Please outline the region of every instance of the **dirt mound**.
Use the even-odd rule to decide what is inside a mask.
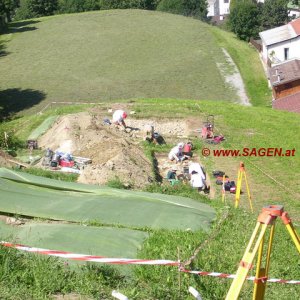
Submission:
[[[94,184],[104,184],[117,177],[124,183],[139,188],[152,181],[152,164],[146,156],[139,144],[143,139],[147,125],[151,125],[165,138],[168,143],[173,143],[174,139],[186,137],[191,134],[191,126],[186,121],[180,120],[151,120],[135,119],[129,116],[126,120],[127,130],[122,130],[114,125],[104,125],[103,118],[107,115],[111,117],[107,111],[98,112],[92,111],[90,112],[84,112],[60,117],[54,124],[50,130],[39,139],[38,143],[40,147],[70,153],[74,155],[92,159],[92,164],[85,167],[80,176],[78,181],[83,183]]]

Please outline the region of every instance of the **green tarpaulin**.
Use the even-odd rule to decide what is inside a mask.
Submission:
[[[0,169],[0,211],[8,213],[59,220],[73,221],[77,222],[90,221],[94,220],[106,224],[110,224],[121,225],[127,227],[144,227],[174,229],[178,229],[185,230],[189,228],[193,230],[201,229],[208,230],[210,223],[215,215],[214,209],[209,206],[187,198],[142,192],[130,191],[73,183],[68,183],[4,169]]]

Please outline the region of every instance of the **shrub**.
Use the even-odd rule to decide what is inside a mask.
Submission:
[[[119,189],[129,189],[131,188],[130,184],[126,184],[122,182],[120,178],[117,175],[116,177],[109,180],[106,185],[109,187]]]
[[[100,8],[98,0],[59,0],[58,7],[59,14],[60,13],[73,13],[87,11],[97,10]]]
[[[186,16],[190,16],[198,18],[202,20],[207,20],[207,1],[205,0],[161,0],[157,7],[157,10],[178,14]]]
[[[15,20],[21,20],[33,18],[38,17],[53,15],[57,9],[58,7],[58,1],[56,0],[21,0],[20,2],[20,6],[16,9]]]
[[[24,147],[24,143],[14,135],[13,131],[5,129],[6,128],[2,127],[0,129],[0,148],[3,149],[11,150],[15,150],[18,148],[22,148]]]

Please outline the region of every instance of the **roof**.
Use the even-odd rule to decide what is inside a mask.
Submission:
[[[295,32],[299,37],[300,33],[300,18],[299,18],[297,19],[296,19],[292,21],[289,23],[292,27]]]
[[[273,101],[272,105],[274,109],[283,110],[293,112],[300,113],[300,92],[293,95],[289,95],[289,96],[277,99]]]
[[[261,38],[267,46],[271,45],[288,40],[295,38],[300,35],[300,18],[299,18],[292,21],[285,25],[281,26],[268,30],[260,32],[259,34]]]
[[[270,82],[273,87],[288,83],[300,79],[300,61],[299,59],[295,59],[293,60],[287,61],[283,63],[275,65],[269,69],[269,74]]]

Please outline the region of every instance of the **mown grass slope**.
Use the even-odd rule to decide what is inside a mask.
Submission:
[[[211,232],[206,233],[202,231],[156,230],[151,233],[150,238],[146,240],[138,254],[139,259],[166,259],[186,261],[192,256],[196,248],[200,246],[200,251],[192,263],[187,268],[211,272],[235,273],[256,223],[258,214],[264,205],[275,204],[283,204],[289,213],[298,233],[300,212],[299,199],[299,180],[297,173],[300,160],[299,115],[292,113],[275,111],[268,108],[248,107],[221,102],[165,99],[145,99],[128,103],[128,108],[136,110],[136,117],[161,118],[178,118],[195,117],[199,118],[199,128],[207,114],[214,114],[216,119],[216,133],[223,133],[227,141],[217,146],[210,146],[199,139],[194,139],[197,150],[208,172],[220,168],[220,162],[228,161],[226,171],[233,168],[235,176],[241,158],[220,158],[211,156],[205,159],[201,155],[201,148],[208,145],[212,149],[234,149],[268,147],[281,147],[285,149],[295,149],[295,156],[287,157],[253,157],[245,158],[246,167],[255,210],[254,215],[250,212],[245,194],[241,196],[241,208],[234,209],[232,199],[227,195],[228,206],[221,204],[220,191],[216,193],[217,197],[210,204],[218,210],[218,217]],[[118,289],[132,299],[192,299],[188,292],[188,286],[195,286],[204,299],[224,299],[232,280],[223,278],[200,277],[190,274],[179,274],[176,267],[141,266],[135,267],[130,281],[121,280],[119,275],[110,271],[109,275],[99,266],[85,268],[79,272],[71,272],[63,266],[63,260],[59,261],[57,269],[52,269],[51,265],[57,265],[51,260],[42,260],[31,255],[22,256],[18,253],[5,249],[0,257],[1,296],[6,299],[22,299],[19,295],[24,295],[28,298],[44,299],[58,292],[65,293],[76,292],[82,295],[90,295],[92,299],[107,298],[112,289]],[[286,229],[279,218],[276,225],[274,243],[271,259],[270,278],[278,278],[299,280],[299,254]],[[6,124],[7,128],[12,127],[21,129],[15,132],[25,139],[31,130],[49,116],[76,111],[85,107],[80,106],[48,111],[43,115],[36,115],[18,119]],[[298,299],[300,285],[285,285],[269,283],[267,287],[265,299]],[[187,196],[199,201],[204,201],[198,193],[193,193],[183,189],[169,189],[158,185],[149,187],[148,191],[161,192],[168,194]],[[240,299],[251,299],[254,282],[245,282]],[[24,276],[19,275],[24,265],[29,266]],[[51,278],[41,287],[39,278]],[[275,181],[258,170],[255,166],[269,174]],[[61,267],[64,271],[63,284],[59,284],[62,277]],[[255,268],[250,271],[251,276],[255,273]],[[11,298],[8,292],[13,290]]]
[[[216,64],[226,63],[223,52],[209,25],[194,19],[165,13],[135,10],[115,10],[48,17],[11,25],[11,33],[1,36],[5,52],[0,59],[1,95],[7,110],[14,102],[13,111],[23,110],[43,102],[43,106],[49,101],[104,101],[118,99],[158,97],[163,98],[197,99],[235,101],[237,97],[235,91],[228,87]],[[237,47],[249,47],[244,42],[236,43]],[[268,94],[265,78],[260,79]],[[253,56],[258,56],[254,49],[249,49]],[[257,57],[253,64],[260,64]],[[259,73],[263,73],[260,65]]]

